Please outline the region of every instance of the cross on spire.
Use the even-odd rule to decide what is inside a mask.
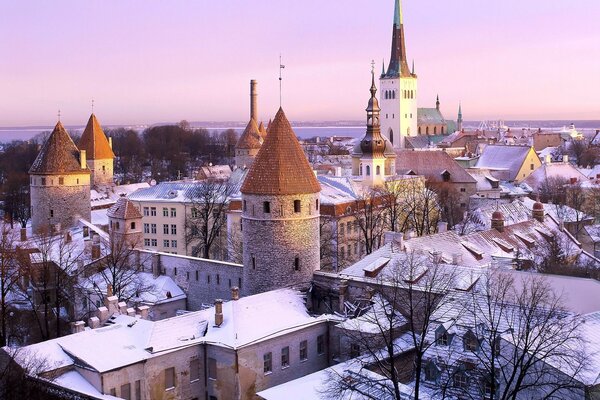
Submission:
[[[94,99],[92,99],[91,101],[91,105],[92,115],[94,112]]]
[[[59,108],[57,115],[58,116],[58,120],[60,123],[61,117],[61,112]]]

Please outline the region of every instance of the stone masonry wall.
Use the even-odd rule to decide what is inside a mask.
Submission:
[[[77,215],[82,218],[91,221],[91,215],[89,175],[83,175],[78,178],[65,177],[65,185],[58,185],[58,177],[45,177],[48,185],[44,186],[39,184],[31,185],[31,213],[32,227],[34,231],[38,231],[46,226],[60,223],[62,228],[67,228],[73,225]],[[69,185],[68,178],[75,179],[80,179],[81,184],[77,184]],[[41,181],[41,177],[33,177],[33,180]],[[50,186],[50,179],[54,183]]]
[[[113,174],[113,159],[109,159],[89,160],[88,158],[87,163],[90,170],[91,170],[92,184],[95,187],[99,187],[110,186],[114,185]]]
[[[320,255],[319,211],[317,207],[318,193],[292,196],[263,196],[247,195],[243,197],[242,231],[243,236],[244,286],[241,291],[246,295],[250,295],[305,282],[310,282],[314,271],[319,269]],[[294,211],[294,200],[300,200],[302,209],[298,213]],[[270,213],[264,212],[264,202],[269,202]],[[297,256],[299,260],[299,267],[296,271],[295,260]]]

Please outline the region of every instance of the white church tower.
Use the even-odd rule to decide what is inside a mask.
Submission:
[[[395,7],[391,56],[387,71],[383,70],[380,79],[381,131],[388,138],[395,148],[404,148],[405,136],[418,136],[417,95],[417,74],[410,70],[407,62],[401,0],[395,0]]]

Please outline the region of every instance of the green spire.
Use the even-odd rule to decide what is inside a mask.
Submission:
[[[415,62],[413,58],[412,63],[412,74],[415,75]]]
[[[395,25],[399,26],[403,24],[403,16],[402,11],[401,0],[396,0],[395,3],[394,22]]]

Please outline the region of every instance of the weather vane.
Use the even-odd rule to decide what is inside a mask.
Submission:
[[[91,105],[92,115],[94,112],[94,99],[92,99],[91,101]]]
[[[374,73],[375,67],[375,62],[373,59],[371,63],[372,69],[372,73]]]
[[[61,112],[59,108],[57,115],[58,116],[58,120],[60,123],[61,117]]]
[[[279,67],[279,83],[280,89],[279,87],[280,97],[280,108],[282,105],[282,71],[285,67],[286,66],[282,64],[282,58],[280,53],[279,62],[280,60]]]

